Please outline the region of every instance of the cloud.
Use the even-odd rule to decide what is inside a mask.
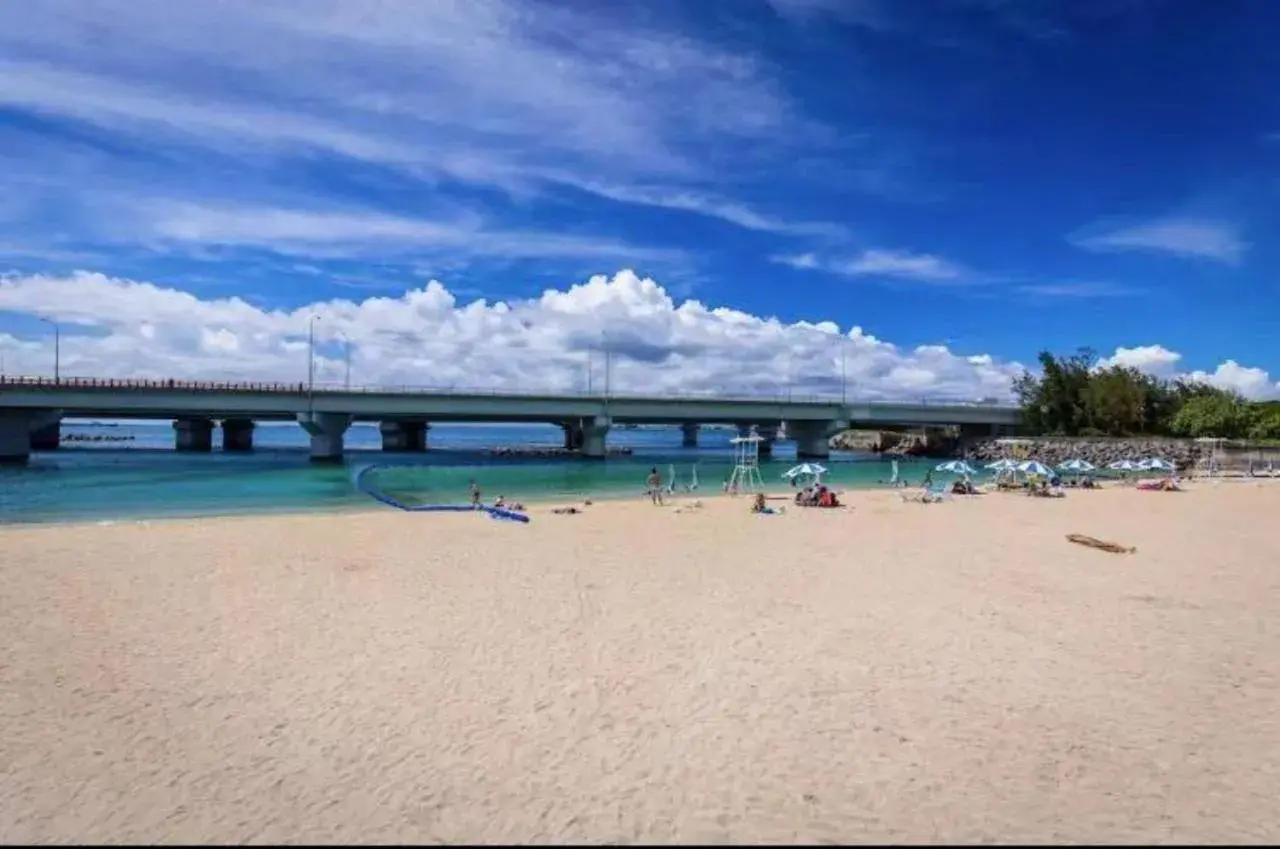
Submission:
[[[1163,346],[1156,344],[1130,348],[1118,347],[1112,356],[1099,361],[1099,365],[1104,367],[1117,366],[1132,368],[1165,379],[1178,379],[1205,383],[1223,389],[1234,391],[1249,399],[1266,400],[1280,398],[1280,386],[1265,370],[1242,366],[1233,360],[1226,360],[1210,372],[1200,370],[1182,371],[1178,368],[1183,359],[1182,355]]]
[[[1234,266],[1241,262],[1249,246],[1241,238],[1237,225],[1227,221],[1189,218],[1167,218],[1155,221],[1087,235],[1080,232],[1069,238],[1074,244],[1086,250],[1101,252],[1116,252],[1137,251],[1165,253],[1181,257],[1207,259]]]
[[[435,280],[394,297],[325,301],[287,310],[266,310],[238,298],[206,299],[177,289],[85,272],[64,276],[10,276],[0,280],[0,311],[49,318],[62,324],[62,373],[104,376],[158,376],[295,381],[305,379],[307,319],[317,314],[321,381],[342,381],[341,338],[352,341],[352,376],[357,383],[522,390],[574,391],[584,388],[590,361],[602,379],[600,350],[607,335],[613,356],[612,385],[622,392],[657,392],[783,394],[792,375],[795,395],[839,395],[842,345],[850,398],[1009,398],[1010,380],[1022,367],[983,355],[961,356],[939,345],[904,350],[853,327],[843,331],[832,322],[784,324],[775,319],[689,300],[678,302],[656,282],[626,270],[521,301],[464,303]],[[34,336],[18,340],[0,335],[10,371],[49,372],[53,355],[50,338]]]
[[[879,277],[901,279],[932,283],[959,283],[967,277],[966,270],[954,262],[929,254],[918,254],[894,250],[870,249],[855,257],[828,259],[821,258],[812,253],[774,256],[772,261],[800,270],[818,270],[849,277]]]
[[[755,58],[652,26],[524,0],[389,0],[357,8],[341,0],[230,0],[174,6],[161,0],[138,0],[115,9],[94,0],[51,0],[26,10],[0,5],[0,105],[106,133],[117,147],[141,151],[185,151],[195,163],[210,154],[238,161],[226,174],[322,157],[394,170],[401,178],[495,188],[520,197],[554,184],[599,190],[600,195],[708,215],[755,230],[805,235],[818,225],[785,223],[725,199],[703,197],[683,187],[767,154],[828,139],[829,132],[806,118],[787,95],[770,67]],[[37,149],[21,157],[29,170],[57,155]]]
[[[1132,296],[1140,293],[1139,289],[1098,281],[1067,281],[1029,284],[1018,287],[1018,291],[1024,294],[1048,298],[1073,298],[1078,299]]]

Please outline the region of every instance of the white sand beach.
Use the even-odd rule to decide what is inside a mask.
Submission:
[[[686,513],[639,503],[599,503],[569,517],[538,508],[527,526],[470,515],[363,514],[18,528],[0,530],[0,839],[6,842],[691,842],[1024,841],[1272,843],[1280,836],[1280,486],[1252,483],[1193,484],[1187,493],[1077,492],[1057,501],[996,494],[936,505],[905,504],[892,492],[852,494],[849,509],[750,516],[745,499],[713,497]],[[1138,547],[1135,554],[1115,555],[1066,542],[1073,531]]]

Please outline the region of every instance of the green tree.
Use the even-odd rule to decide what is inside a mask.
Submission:
[[[1150,385],[1146,377],[1134,369],[1114,366],[1094,371],[1090,376],[1082,394],[1088,429],[1107,435],[1120,436],[1145,432]]]
[[[1176,435],[1190,437],[1242,438],[1249,428],[1251,416],[1247,405],[1237,396],[1231,393],[1216,392],[1198,394],[1188,398],[1181,406],[1171,421],[1171,429]]]

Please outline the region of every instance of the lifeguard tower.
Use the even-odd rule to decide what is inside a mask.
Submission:
[[[759,467],[759,445],[765,440],[753,431],[748,435],[730,439],[734,449],[734,468],[725,486],[725,491],[732,495],[743,493],[755,493],[763,491],[763,482]]]

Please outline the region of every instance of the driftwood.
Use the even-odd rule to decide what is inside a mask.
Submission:
[[[1127,547],[1111,542],[1101,540],[1081,534],[1069,534],[1065,536],[1070,542],[1094,548],[1112,553],[1127,554],[1136,552],[1136,547]]]

